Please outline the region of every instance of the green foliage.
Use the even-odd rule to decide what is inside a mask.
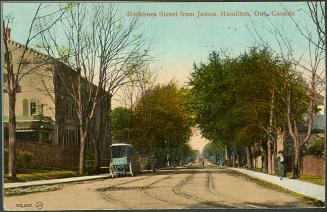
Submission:
[[[192,152],[187,143],[192,133],[193,120],[189,105],[186,99],[188,90],[184,89],[179,89],[176,84],[176,83],[172,82],[166,85],[159,85],[145,92],[143,96],[139,99],[132,111],[125,108],[116,108],[113,112],[113,138],[114,142],[127,142],[133,144],[136,149],[142,154],[159,159],[159,161],[163,162],[168,159],[172,161],[178,161],[192,155]]]
[[[71,2],[73,3],[59,3],[59,8],[63,10],[70,10],[79,5],[79,3]]]
[[[132,122],[133,120],[133,111],[130,109],[125,108],[121,107],[116,107],[112,112],[112,137],[113,143],[131,143],[133,130]]]
[[[23,172],[27,169],[32,167],[32,162],[33,154],[27,151],[17,150],[16,151],[16,171],[19,172]],[[8,151],[6,148],[4,151],[4,158],[5,172],[7,172],[8,166]]]
[[[22,173],[18,173],[14,182],[11,178],[4,178],[5,183],[18,182],[25,182],[38,180],[42,180],[57,179],[62,178],[75,177],[79,176],[79,174],[77,170],[71,170],[51,169],[44,169],[37,168],[33,169],[27,169]]]
[[[62,46],[58,51],[59,56],[64,62],[68,62],[70,57],[71,57],[71,50],[68,48],[64,46]]]
[[[317,136],[316,142],[309,148],[309,153],[310,153],[317,156],[322,156],[326,153],[324,152],[325,150],[325,140],[323,136]]]
[[[29,152],[25,151],[18,150],[17,152],[16,150],[16,155],[17,159],[16,162],[16,167],[18,171],[21,170],[28,169],[26,168],[31,168],[32,164],[32,160],[33,154]]]
[[[261,49],[253,48],[247,52],[235,57],[222,56],[216,52],[212,52],[209,56],[208,62],[195,65],[189,83],[191,87],[190,92],[190,103],[192,106],[192,110],[195,115],[195,121],[198,125],[203,136],[214,142],[222,142],[226,144],[234,143],[248,146],[257,143],[265,144],[268,138],[267,130],[269,126],[270,117],[272,113],[272,126],[275,130],[283,128],[287,124],[286,113],[287,115],[286,98],[287,92],[291,91],[292,114],[300,124],[303,113],[307,110],[309,101],[306,91],[306,85],[301,77],[297,75],[291,70],[289,65],[275,57],[265,48]]]
[[[225,147],[222,143],[212,142],[206,145],[203,150],[203,157],[206,158],[210,158],[208,157],[213,156],[217,159],[223,157],[224,157],[225,151]]]

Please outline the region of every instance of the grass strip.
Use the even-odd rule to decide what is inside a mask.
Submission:
[[[278,191],[284,192],[285,193],[289,193],[293,195],[298,198],[308,201],[310,201],[317,207],[325,207],[325,202],[318,200],[314,198],[303,195],[292,191],[282,187],[266,181],[253,177],[250,176],[240,172],[238,172],[234,170],[229,170],[236,173],[233,174],[237,174],[244,177],[248,180],[266,188],[271,189]]]
[[[51,184],[47,185],[43,185],[24,187],[12,188],[8,188],[4,189],[4,196],[18,196],[33,193],[42,192],[46,192],[60,190],[65,185],[61,184]]]
[[[40,180],[60,179],[63,178],[76,177],[80,176],[78,172],[79,171],[71,170],[50,170],[40,169],[37,169],[33,170],[29,170],[24,173],[19,173],[16,175],[16,179],[14,180],[7,177],[4,178],[4,183],[23,182],[33,181]]]
[[[320,185],[325,185],[325,181],[324,177],[315,176],[307,175],[301,175],[299,180],[304,182],[308,182]],[[287,178],[292,178],[292,174],[291,172],[287,172],[286,174]]]

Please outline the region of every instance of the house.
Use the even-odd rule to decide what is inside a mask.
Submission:
[[[325,139],[325,129],[326,125],[325,124],[326,116],[321,114],[313,115],[313,123],[312,128],[311,135],[307,143],[303,146],[302,153],[302,158],[301,162],[302,164],[302,168],[301,173],[306,175],[317,176],[324,176],[325,165],[325,161],[323,157],[319,157],[310,153],[310,147],[316,143],[318,139]],[[294,154],[293,140],[286,130],[285,133],[278,136],[277,143],[277,151],[283,151],[285,158],[286,171],[291,173]],[[300,139],[302,140],[306,137],[308,126],[308,121],[305,117],[307,116],[304,114],[304,123],[298,125]]]
[[[64,88],[63,79],[74,81],[78,79],[76,70],[63,63],[48,57],[35,49],[29,48],[26,53],[22,65],[25,66],[23,70],[26,74],[19,83],[19,88],[16,97],[16,117],[17,127],[16,131],[17,149],[28,151],[33,154],[33,164],[37,166],[42,166],[60,168],[77,168],[79,157],[79,126],[78,119],[72,98]],[[92,121],[91,131],[95,134],[104,132],[103,142],[101,144],[103,158],[108,155],[106,147],[111,145],[106,143],[108,136],[105,132],[108,126],[104,126],[99,123],[106,123],[105,119],[108,119],[108,103],[105,99],[102,104],[97,107],[95,118]],[[9,48],[11,52],[14,69],[18,64],[22,56],[25,46],[15,41],[9,40]],[[4,85],[3,100],[4,127],[5,147],[7,142],[7,127],[9,110],[8,95]],[[96,86],[83,79],[81,83],[83,88],[88,87],[96,88]],[[87,148],[92,151],[91,132],[87,139]],[[85,99],[89,94],[85,88],[82,92],[82,99]],[[3,70],[3,82],[5,83],[8,77],[5,70]]]

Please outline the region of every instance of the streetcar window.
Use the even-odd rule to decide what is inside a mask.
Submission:
[[[126,156],[126,151],[125,147],[121,146],[115,146],[117,147],[112,147],[112,158],[120,158]]]

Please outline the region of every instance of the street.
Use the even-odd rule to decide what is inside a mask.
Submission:
[[[154,174],[146,174],[134,177],[125,177],[93,181],[66,184],[59,190],[46,192],[34,193],[18,196],[9,196],[4,198],[4,205],[6,210],[66,210],[89,209],[138,209],[205,208],[292,208],[315,207],[311,202],[299,199],[290,194],[262,187],[244,177],[238,173],[228,169],[205,165],[204,169],[200,164],[196,164],[186,167],[178,167],[174,169],[159,170]]]

